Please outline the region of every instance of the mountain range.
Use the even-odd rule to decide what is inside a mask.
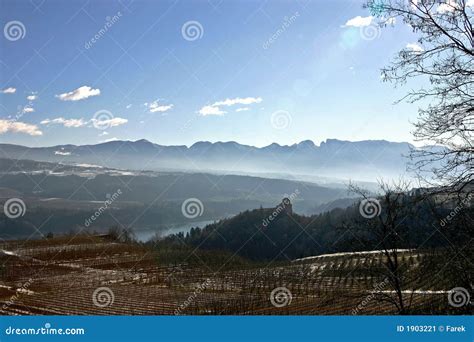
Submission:
[[[162,146],[143,139],[135,141],[114,141],[91,145],[60,145],[48,147],[30,147],[8,144],[0,144],[0,158],[25,159],[76,165],[86,164],[118,169],[202,172],[258,174],[286,174],[301,179],[305,176],[326,177],[333,179],[349,179],[363,181],[374,181],[378,178],[397,178],[406,174],[409,153],[413,146],[405,142],[391,142],[383,140],[370,140],[354,142],[329,139],[317,146],[313,141],[307,140],[291,145],[280,145],[275,143],[261,148],[232,142],[214,142],[201,141],[189,146]]]

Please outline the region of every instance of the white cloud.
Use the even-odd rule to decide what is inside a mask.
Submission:
[[[262,97],[251,97],[241,98],[237,98],[229,99],[229,98],[222,101],[218,101],[210,105],[205,106],[201,108],[198,112],[201,116],[214,115],[223,115],[227,112],[221,110],[220,106],[246,105],[255,104],[263,101]],[[247,109],[240,108],[235,111],[241,111],[250,109],[245,107]]]
[[[236,104],[247,105],[255,103],[259,103],[262,102],[262,98],[258,97],[256,98],[250,97],[246,97],[248,98],[241,98],[227,99],[223,101],[219,101],[214,103],[212,106],[231,106]]]
[[[105,143],[114,141],[118,141],[119,139],[115,137],[112,138],[100,141],[100,143]]]
[[[145,103],[145,104],[148,108],[150,113],[161,112],[165,112],[173,108],[173,104],[167,105],[161,105],[159,104],[159,100],[157,100],[150,103]]]
[[[150,112],[165,112],[174,107],[173,106],[171,103],[171,105],[167,105],[157,106],[153,108],[150,108]]]
[[[245,107],[240,107],[242,108],[238,108],[234,111],[238,112],[247,111],[251,108]]]
[[[446,2],[439,5],[437,9],[437,12],[442,14],[450,12],[452,12],[457,8],[459,8],[459,6],[456,2],[456,0],[447,0]]]
[[[198,113],[203,116],[214,115],[223,115],[227,112],[221,110],[219,107],[209,106],[205,106],[201,108]]]
[[[9,120],[1,120],[0,118],[0,134],[3,134],[9,132],[20,133],[27,134],[33,136],[41,136],[42,132],[40,131],[36,125],[34,125],[22,122],[17,122]]]
[[[114,127],[122,125],[128,122],[128,120],[123,118],[115,117],[117,118],[113,118],[104,120],[97,120],[93,119],[90,121],[95,122],[93,121],[97,122],[98,125],[102,127]]]
[[[92,119],[87,121],[82,118],[78,119],[66,119],[62,117],[52,119],[46,119],[40,122],[40,124],[45,125],[61,125],[67,128],[77,128],[84,127],[90,123],[94,123],[95,122],[102,127],[114,127],[122,125],[128,122],[128,120],[123,118],[118,117],[114,118],[97,120],[98,119]],[[104,136],[109,134],[107,132],[103,132],[100,136]]]
[[[27,100],[32,101],[36,100],[38,97],[39,96],[32,94],[34,95],[31,95],[27,96]]]
[[[84,127],[91,123],[93,124],[95,123],[102,127],[114,127],[122,125],[128,122],[128,120],[123,118],[118,117],[107,119],[92,119],[87,121],[82,118],[78,119],[66,119],[62,117],[60,117],[53,119],[46,119],[41,121],[40,124],[45,125],[61,125],[67,128],[77,128]],[[105,136],[110,134],[104,131],[98,136]]]
[[[371,25],[374,19],[374,17],[372,16],[364,17],[358,16],[348,20],[343,27],[363,27]]]
[[[104,131],[98,135],[100,136],[98,137],[109,135],[109,133],[105,131]]]
[[[88,86],[83,86],[70,92],[65,93],[58,95],[56,95],[56,97],[63,101],[76,101],[88,98],[88,97],[100,95],[100,89],[94,89]]]
[[[2,90],[0,90],[1,93],[6,94],[12,94],[16,92],[16,88],[11,87],[7,87],[9,88],[6,88]]]
[[[35,111],[33,107],[28,106],[25,106],[24,108],[23,106],[22,113],[30,113]]]
[[[474,0],[468,0],[466,3],[466,7],[474,7]]]
[[[422,47],[416,43],[408,43],[406,46],[406,48],[411,50],[416,53],[419,53],[424,51],[423,47]]]
[[[132,104],[128,104],[126,107],[126,109],[128,109],[132,107]]]
[[[66,119],[62,117],[61,117],[50,120],[51,119],[45,119],[39,123],[44,125],[51,124],[59,124],[65,126],[63,127],[72,128],[76,128],[85,126],[88,123],[82,119]]]

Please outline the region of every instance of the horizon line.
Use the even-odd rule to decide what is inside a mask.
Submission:
[[[144,138],[136,140],[126,139],[119,139],[95,143],[75,144],[67,143],[56,145],[32,146],[4,142],[0,142],[0,145],[10,145],[31,148],[48,148],[64,146],[92,146],[109,144],[114,143],[124,143],[128,142],[132,143],[145,142],[164,147],[183,147],[190,148],[198,143],[221,144],[231,144],[229,143],[237,144],[241,146],[251,147],[259,149],[269,147],[273,145],[276,145],[280,147],[290,147],[304,143],[311,143],[316,147],[321,147],[322,144],[326,144],[329,142],[334,141],[346,143],[378,142],[383,142],[399,144],[407,144],[415,147],[428,146],[430,145],[424,145],[416,146],[413,142],[403,141],[392,141],[384,139],[380,139],[350,140],[346,140],[334,138],[327,138],[319,142],[319,145],[310,139],[305,139],[290,145],[286,144],[282,145],[276,142],[261,146],[249,145],[232,140],[226,141],[216,140],[218,141],[199,140],[189,145],[184,144],[180,145],[172,144],[168,145],[157,143]]]

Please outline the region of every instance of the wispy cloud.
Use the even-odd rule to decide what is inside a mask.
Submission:
[[[261,97],[255,97],[257,98],[251,97],[245,97],[247,98],[242,98],[226,99],[222,101],[215,102],[212,106],[231,106],[236,104],[247,105],[263,102]]]
[[[245,105],[249,105],[259,103],[264,100],[260,97],[248,97],[244,98],[236,97],[238,98],[228,99],[230,98],[220,101],[218,101],[210,105],[206,105],[199,110],[198,113],[203,116],[214,115],[220,115],[218,116],[224,115],[227,111],[223,111],[220,107],[224,106]],[[239,108],[241,110],[235,110],[237,111],[248,110],[249,108],[245,109]]]
[[[238,108],[234,111],[238,112],[247,111],[251,109],[247,107],[240,107],[242,108]]]
[[[104,120],[100,120],[92,119],[91,121],[96,123],[103,127],[114,127],[122,125],[128,122],[128,120],[123,118],[117,117],[113,118]]]
[[[0,134],[3,134],[8,132],[19,133],[27,134],[33,136],[40,136],[43,134],[36,125],[26,123],[22,122],[7,120],[0,120]]]
[[[174,105],[172,104],[167,105],[163,105],[159,103],[159,100],[156,100],[150,103],[146,103],[143,105],[147,106],[148,109],[150,113],[161,112],[165,112],[173,108]]]
[[[16,88],[12,87],[7,87],[9,88],[6,88],[2,90],[0,90],[0,93],[7,94],[12,94],[16,92]]]
[[[357,17],[352,18],[347,21],[343,27],[363,27],[371,25],[375,17],[371,16],[364,17],[360,16],[355,16]]]
[[[203,106],[198,112],[199,114],[203,116],[214,115],[218,115],[220,116],[225,114],[226,112],[221,110],[219,107],[209,106]]]
[[[416,53],[419,53],[424,51],[423,47],[416,43],[408,43],[406,46],[406,48],[411,50]]]
[[[35,111],[33,107],[29,106],[25,106],[24,108],[23,106],[22,113],[31,113]]]
[[[37,99],[39,97],[35,94],[34,94],[27,96],[27,100],[29,101],[33,101]]]
[[[77,128],[84,127],[90,124],[95,125],[93,124],[99,125],[102,127],[114,127],[122,125],[127,123],[128,121],[127,119],[116,117],[97,119],[93,118],[93,119],[87,121],[82,118],[78,119],[66,119],[62,117],[60,117],[53,119],[46,119],[41,121],[40,124],[45,125],[61,125],[67,128]],[[100,135],[106,135],[109,133],[104,132],[104,133]]]
[[[112,138],[111,138],[100,141],[100,143],[105,143],[109,142],[118,141],[119,139],[115,137],[114,137]]]
[[[73,128],[84,127],[87,123],[87,121],[84,121],[82,118],[78,119],[66,119],[62,117],[60,117],[50,120],[51,119],[46,119],[40,122],[40,124],[46,125],[55,124],[63,125],[65,127],[69,128]]]
[[[100,95],[100,89],[94,89],[88,86],[83,86],[81,87],[69,92],[57,95],[55,96],[58,98],[63,101],[76,101],[88,98],[89,97],[96,96]]]

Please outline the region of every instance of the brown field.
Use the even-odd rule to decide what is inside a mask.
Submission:
[[[32,241],[3,242],[0,246],[0,309],[1,315],[137,315],[214,314],[248,315],[261,314],[329,315],[334,314],[353,314],[358,305],[357,314],[393,314],[397,312],[392,304],[369,298],[370,293],[383,279],[367,275],[367,263],[382,263],[382,257],[375,261],[363,255],[330,255],[302,262],[240,268],[217,271],[208,265],[192,266],[185,264],[169,265],[161,264],[155,251],[138,244],[115,242],[106,237],[92,236],[75,236]],[[419,290],[437,290],[441,292],[405,294],[411,298],[418,313],[447,313],[449,309],[445,293],[438,282],[437,288],[419,286]],[[276,287],[285,287],[291,291],[291,300],[284,307],[275,307],[270,300],[270,294]],[[113,301],[107,300],[104,306],[96,305],[93,299],[94,291],[101,287],[108,287],[113,295]],[[411,252],[405,252],[403,258],[415,268],[422,256]]]

